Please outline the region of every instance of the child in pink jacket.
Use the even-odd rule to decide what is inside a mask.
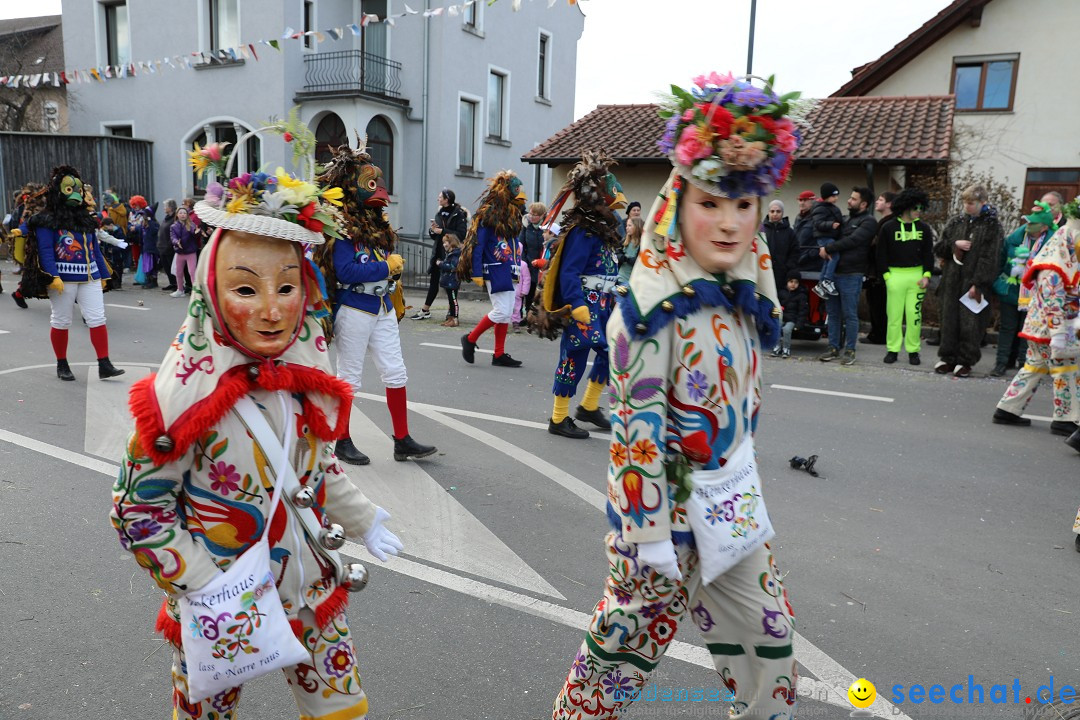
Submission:
[[[519,264],[519,283],[516,289],[515,303],[513,313],[511,319],[511,323],[515,332],[519,332],[519,327],[524,324],[522,316],[527,314],[528,308],[522,308],[524,298],[528,295],[531,285],[531,281],[528,264],[525,260],[521,260]]]

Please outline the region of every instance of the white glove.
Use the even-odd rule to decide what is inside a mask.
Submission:
[[[1051,336],[1050,345],[1051,349],[1061,351],[1065,349],[1067,345],[1068,336],[1067,333],[1058,333]]]
[[[389,556],[396,556],[403,549],[403,545],[398,537],[383,524],[392,517],[382,507],[377,507],[374,521],[371,527],[363,537],[363,541],[367,549],[374,557],[383,562],[387,561]]]
[[[648,566],[669,579],[678,581],[682,579],[674,543],[670,539],[661,541],[638,543],[638,558],[641,564]]]
[[[1013,266],[1010,272],[1011,277],[1020,277],[1024,272],[1026,268],[1023,264]]]

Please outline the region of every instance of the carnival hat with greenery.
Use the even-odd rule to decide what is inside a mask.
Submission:
[[[713,73],[697,77],[689,91],[672,84],[670,96],[664,96],[659,115],[667,119],[666,130],[658,145],[685,178],[707,192],[724,197],[763,196],[770,194],[785,183],[802,137],[795,121],[809,109],[805,103],[797,103],[799,91],[777,96],[773,89],[773,78],[764,79],[764,88],[750,83],[756,76],[737,77]]]
[[[195,204],[195,212],[201,220],[216,227],[311,244],[323,244],[325,235],[336,238],[341,237],[342,218],[337,210],[341,205],[342,192],[340,188],[320,188],[314,181],[297,178],[279,167],[273,175],[262,171],[230,177],[235,154],[226,154],[227,143],[213,143],[201,148],[197,145],[189,154],[189,163],[200,175],[212,169],[218,179],[208,184],[204,199]],[[258,133],[269,132],[277,133],[293,146],[293,162],[298,167],[306,167],[310,178],[314,178],[315,168],[313,157],[314,135],[298,117],[294,107],[287,120],[272,122],[241,137],[237,143],[238,147]]]
[[[1073,219],[1080,219],[1080,195],[1068,203],[1063,206],[1062,211],[1065,217]]]

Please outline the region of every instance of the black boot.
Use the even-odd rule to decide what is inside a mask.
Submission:
[[[606,417],[601,409],[587,410],[579,405],[576,410],[575,415],[576,419],[583,422],[588,422],[603,430],[610,430],[612,426],[609,419]]]
[[[74,381],[75,377],[71,370],[69,365],[66,359],[57,361],[57,374],[58,378],[64,381]]]
[[[467,363],[474,364],[475,358],[476,344],[469,340],[468,334],[466,334],[461,337],[462,353],[463,358]]]
[[[1020,426],[1031,426],[1031,420],[999,408],[995,410],[992,419],[992,423],[997,424]]]
[[[558,435],[572,439],[586,439],[590,437],[589,431],[578,427],[570,417],[566,417],[561,421],[557,423],[549,419],[548,433]]]
[[[15,303],[22,309],[27,309],[28,306],[24,297],[21,293],[21,291],[17,289],[17,290],[11,293],[11,295]]]
[[[1079,429],[1070,435],[1064,442],[1070,447],[1080,453],[1080,429]]]
[[[114,367],[107,355],[106,357],[98,359],[99,375],[99,379],[106,379],[124,374],[125,370]]]
[[[335,456],[344,462],[355,465],[367,465],[370,461],[366,455],[357,449],[350,437],[338,439],[335,450]]]
[[[408,435],[400,439],[394,438],[394,460],[399,461],[404,461],[410,458],[416,459],[427,457],[436,453],[438,448],[431,446],[426,446],[418,443]]]
[[[1050,425],[1050,430],[1052,434],[1062,436],[1072,436],[1078,429],[1076,424],[1068,421],[1052,421]]]

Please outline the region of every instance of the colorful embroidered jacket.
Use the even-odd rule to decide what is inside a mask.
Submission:
[[[1054,335],[1068,332],[1080,309],[1080,277],[1074,253],[1068,252],[1067,247],[1075,247],[1080,228],[1068,225],[1058,230],[1037,255],[1031,259],[1023,281],[1024,286],[1030,290],[1030,301],[1026,318],[1019,336],[1039,344],[1048,344]]]
[[[574,227],[564,239],[559,268],[559,285],[555,294],[555,308],[568,304],[573,308],[589,304],[594,305],[599,301],[599,294],[595,292],[584,293],[582,288],[581,276],[597,276],[611,278],[613,285],[618,276],[618,259],[614,250],[605,246],[603,238],[587,233],[583,227]]]
[[[702,306],[684,317],[677,317],[647,338],[629,331],[623,312],[613,313],[607,328],[610,357],[613,426],[608,471],[608,518],[626,541],[637,543],[674,539],[679,544],[693,541],[684,506],[674,500],[678,487],[666,478],[665,459],[679,456],[682,438],[698,431],[705,432],[713,456],[703,469],[716,469],[754,432],[760,401],[760,345],[754,319],[721,297],[709,304],[702,296],[708,288],[705,283],[695,283]],[[671,352],[661,355],[658,350],[666,345]]]
[[[517,240],[514,238],[506,239],[498,237],[492,228],[480,226],[476,234],[476,245],[472,254],[472,277],[482,277],[490,282],[490,293],[514,291],[514,283],[521,258]]]
[[[336,293],[336,302],[372,315],[392,311],[392,304],[389,291],[380,296],[367,291],[360,291],[360,284],[367,286],[366,290],[374,287],[378,283],[386,284],[390,276],[389,266],[386,261],[387,253],[360,243],[353,243],[346,240],[340,240],[335,243],[333,255],[334,271],[341,286]]]
[[[58,277],[65,283],[106,279],[110,277],[95,232],[81,232],[55,229],[37,226],[34,230],[37,240],[42,270],[52,276]]]
[[[204,585],[262,537],[276,477],[263,451],[237,415],[229,410],[217,424],[205,431],[178,460],[158,465],[142,451],[141,438],[133,433],[113,493],[112,523],[123,545],[169,596],[157,626],[170,639],[178,639],[178,613],[174,597]],[[291,458],[300,483],[316,489],[316,513],[342,525],[349,536],[360,537],[371,528],[376,506],[346,477],[327,443],[319,440],[304,420],[303,405],[292,395],[289,417],[283,419],[279,403],[272,392],[258,387],[249,392],[279,438],[285,422],[294,434]],[[338,585],[334,567],[311,546],[313,542],[290,516],[284,501],[279,505],[270,526],[271,565],[287,615],[293,620],[302,606],[313,608],[320,623],[345,608],[348,593]]]

